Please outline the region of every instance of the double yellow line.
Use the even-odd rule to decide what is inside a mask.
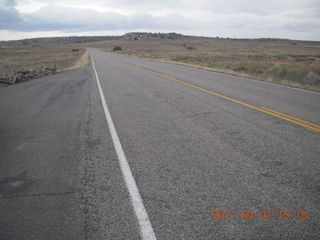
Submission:
[[[267,114],[285,120],[303,127],[309,130],[315,131],[320,133],[320,125],[300,119],[290,115],[283,113],[279,112],[275,110],[264,107],[259,107],[240,101],[226,96],[206,89],[197,86],[177,79],[175,77],[155,71],[138,65],[126,62],[126,63],[142,70],[146,72],[149,72],[167,79],[175,81],[179,83],[193,88],[212,95],[222,98],[229,101],[237,103],[250,108]]]

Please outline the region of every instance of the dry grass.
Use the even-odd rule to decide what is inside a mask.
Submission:
[[[73,69],[77,67],[83,67],[87,62],[87,56],[86,50],[82,49],[78,51],[71,51],[75,47],[71,45],[39,46],[35,47],[31,45],[22,46],[8,46],[0,48],[0,76],[10,76],[18,70],[27,69],[25,70],[34,69],[38,69],[42,66],[51,66],[56,65],[58,71]]]
[[[86,49],[85,49],[81,56],[79,57],[81,58],[75,59],[78,61],[75,61],[73,65],[69,67],[67,67],[61,70],[62,71],[72,70],[74,69],[83,68],[88,65],[89,61],[89,51]]]
[[[227,73],[242,76],[250,77],[289,85],[309,89],[320,90],[320,42],[295,41],[283,40],[244,40],[222,39],[195,37],[186,37],[177,39],[159,39],[129,40],[114,40],[86,43],[72,43],[60,40],[54,39],[41,44],[32,42],[29,44],[15,44],[0,46],[0,76],[5,76],[12,75],[15,71],[23,69],[37,69],[45,65],[57,65],[58,72],[83,67],[88,63],[88,52],[83,48],[88,47],[93,47],[112,52],[115,46],[121,46],[122,50],[121,53],[143,57],[162,61],[173,62]],[[79,51],[71,51],[75,48],[79,48]]]
[[[93,43],[89,45],[103,50],[111,52],[114,46],[122,46],[122,54],[127,54],[164,61],[175,62],[204,68],[236,75],[245,76],[289,85],[309,89],[320,90],[320,42],[295,41],[283,40],[244,40],[222,39],[191,37],[172,40],[161,39],[153,40],[115,40]]]

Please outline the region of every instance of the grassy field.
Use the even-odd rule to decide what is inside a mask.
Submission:
[[[138,56],[163,61],[172,62],[218,71],[236,75],[254,78],[309,89],[320,91],[320,42],[295,41],[266,39],[262,40],[243,40],[197,37],[180,37],[176,39],[149,38],[136,40],[121,38],[89,38],[59,38],[39,39],[0,43],[0,76],[9,76],[18,70],[27,69],[37,69],[45,65],[56,65],[58,71],[62,71],[82,67],[88,63],[88,55],[85,51],[84,47],[94,47],[106,51],[112,52],[115,46],[121,46],[122,50],[116,52],[125,54]],[[80,51],[71,51],[75,48]]]
[[[105,51],[113,51],[113,46],[122,46],[121,53],[165,61],[174,62],[195,66],[236,75],[243,76],[305,88],[307,89],[320,90],[320,42],[295,41],[266,39],[262,40],[242,40],[211,38],[192,37],[186,37],[172,40],[166,39],[143,39],[135,41],[133,40],[115,40],[93,43],[90,46],[99,48]]]
[[[71,45],[63,45],[65,44],[57,45],[35,46],[29,45],[7,46],[1,46],[0,51],[0,76],[12,76],[16,71],[21,70],[39,69],[43,66],[52,66],[56,65],[58,71],[62,71],[70,69],[77,67],[81,67],[85,63],[85,59],[81,58],[85,53],[85,49],[79,49],[79,51],[71,51],[75,47]]]

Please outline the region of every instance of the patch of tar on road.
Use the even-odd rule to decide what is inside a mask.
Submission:
[[[268,171],[263,171],[259,173],[264,177],[270,178],[268,177],[273,177],[273,175]]]
[[[274,165],[279,167],[283,165],[285,163],[282,161],[274,161],[273,163]]]
[[[91,149],[93,149],[101,143],[101,142],[100,138],[98,138],[91,141],[87,141],[88,147]]]
[[[22,171],[19,175],[11,177],[7,177],[1,180],[0,181],[0,197],[10,197],[23,193],[27,192],[29,188],[33,185],[34,182],[35,181],[27,176],[27,171]]]

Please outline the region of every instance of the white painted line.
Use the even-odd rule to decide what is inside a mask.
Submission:
[[[124,152],[120,141],[110,113],[101,87],[100,82],[95,66],[93,58],[91,51],[90,50],[91,61],[92,59],[92,64],[95,74],[100,95],[105,115],[109,128],[113,142],[119,162],[122,173],[127,187],[134,210],[135,214],[137,218],[141,233],[142,240],[156,240],[156,237],[150,221],[137,186]]]

